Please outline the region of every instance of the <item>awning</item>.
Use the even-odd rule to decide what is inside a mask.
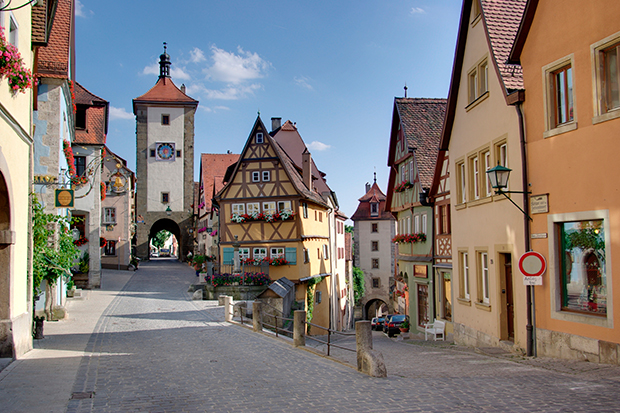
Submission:
[[[321,273],[323,274],[318,274],[307,277],[300,279],[299,278],[299,282],[304,282],[314,278],[318,278],[322,277],[331,276],[331,273]]]

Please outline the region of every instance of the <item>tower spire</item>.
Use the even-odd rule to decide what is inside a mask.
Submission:
[[[170,61],[170,57],[167,53],[167,43],[163,42],[164,49],[164,53],[160,55],[160,63],[159,61],[160,69],[160,73],[159,78],[170,78],[170,67],[171,63]]]
[[[404,92],[404,97],[407,98],[407,92],[408,88],[405,82],[404,90],[405,94]]]

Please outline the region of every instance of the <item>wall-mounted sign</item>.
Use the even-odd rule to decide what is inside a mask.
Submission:
[[[72,208],[74,205],[74,191],[71,189],[55,189],[55,208]]]
[[[548,194],[541,194],[543,195],[530,196],[530,210],[531,214],[537,214],[548,213],[549,209],[548,208]]]
[[[414,265],[414,276],[417,277],[423,278],[427,278],[427,271],[428,267],[425,265]]]
[[[34,183],[37,184],[52,184],[57,183],[57,177],[56,177],[52,175],[35,175],[34,178]]]
[[[533,233],[532,235],[531,233],[531,238],[534,239],[545,239],[549,236],[548,235],[547,233]]]
[[[547,264],[543,255],[534,251],[529,251],[522,255],[519,260],[518,265],[519,269],[524,276],[524,285],[542,285],[542,275],[546,270]]]

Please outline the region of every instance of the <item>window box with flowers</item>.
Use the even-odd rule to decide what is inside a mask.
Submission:
[[[86,244],[89,242],[88,238],[84,237],[85,236],[81,236],[76,240],[74,241],[74,245],[78,246],[78,247]]]
[[[261,259],[247,258],[241,261],[244,265],[252,265],[259,266],[264,263],[268,263],[271,266],[281,266],[291,264],[284,257],[272,258],[266,257]]]
[[[231,221],[236,223],[240,223],[256,221],[274,222],[279,220],[283,221],[290,220],[294,219],[296,213],[290,210],[284,210],[272,213],[262,213],[254,212],[250,214],[241,214],[233,213],[231,216]]]
[[[413,187],[415,185],[409,181],[404,181],[395,187],[394,191],[398,193],[406,190]]]
[[[417,233],[415,234],[400,234],[395,236],[392,240],[393,243],[412,243],[425,242],[427,237],[425,233]]]
[[[24,67],[22,58],[16,47],[7,41],[4,35],[4,29],[0,26],[0,78],[6,78],[11,91],[14,93],[20,92],[25,93],[26,89],[32,88],[33,83],[33,77],[31,71]]]

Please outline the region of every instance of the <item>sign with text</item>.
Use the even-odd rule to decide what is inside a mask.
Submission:
[[[530,196],[530,212],[533,214],[537,214],[548,213],[549,210],[548,205],[548,194],[541,194],[543,195]]]
[[[542,275],[545,273],[547,264],[545,258],[540,253],[533,251],[529,251],[521,256],[518,263],[519,269],[524,276],[524,285],[542,285]]]
[[[74,191],[71,189],[55,189],[55,208],[72,208],[74,205]]]

